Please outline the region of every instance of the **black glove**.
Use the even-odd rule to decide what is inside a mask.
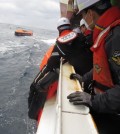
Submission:
[[[92,102],[91,101],[93,97],[89,94],[85,92],[81,92],[77,91],[78,92],[75,92],[71,94],[68,96],[67,95],[67,99],[69,99],[69,102],[73,102],[74,105],[84,105],[90,107],[92,107]]]
[[[75,79],[79,80],[80,84],[81,83],[83,82],[82,78],[83,77],[78,74],[73,73],[70,75],[70,79]]]

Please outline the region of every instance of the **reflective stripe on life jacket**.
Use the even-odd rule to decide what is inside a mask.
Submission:
[[[62,44],[69,43],[77,37],[77,33],[72,31],[73,30],[64,30],[57,39],[58,42]]]
[[[97,81],[95,82],[97,83],[101,83],[100,84],[109,88],[113,87],[114,85],[112,79],[110,70],[107,57],[105,50],[105,39],[106,37],[109,33],[112,28],[118,25],[120,25],[120,20],[118,20],[114,22],[99,34],[99,35],[95,41],[95,42],[92,48],[91,49],[93,52],[93,62],[94,66],[93,73],[93,80]],[[96,83],[95,85],[95,93],[100,93],[104,92],[104,89],[99,89],[99,87],[97,87]]]

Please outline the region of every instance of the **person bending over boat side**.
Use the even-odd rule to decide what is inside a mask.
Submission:
[[[93,79],[92,83],[91,84],[92,94],[89,94],[85,92],[77,92],[73,93],[68,96],[69,101],[75,105],[85,105],[91,108],[91,112],[94,116],[95,121],[99,124],[98,128],[100,132],[100,134],[111,134],[115,133],[116,134],[120,133],[120,127],[119,129],[120,119],[120,66],[120,9],[116,6],[111,6],[110,1],[108,0],[101,1],[103,0],[90,1],[86,0],[86,4],[84,8],[81,12],[81,13],[83,17],[86,21],[91,29],[94,29],[93,34],[93,39],[94,43],[91,49],[92,49],[93,53],[93,70],[87,77],[88,79],[84,78],[87,76],[82,77],[78,75],[72,74],[72,77],[77,78],[81,81],[81,80],[85,82],[89,79]],[[107,129],[104,128],[106,127]]]
[[[55,52],[57,51],[60,57],[62,57],[66,60],[72,65],[74,66],[76,72],[82,75],[89,71],[92,67],[92,52],[90,51],[90,47],[92,43],[92,36],[90,37],[89,42],[87,37],[90,35],[84,36],[82,33],[72,30],[71,27],[69,20],[68,21],[68,25],[64,24],[64,19],[67,19],[65,18],[61,18],[60,20],[59,18],[58,25],[59,37],[57,39],[55,47]],[[91,36],[92,34],[92,33],[90,34]],[[91,39],[91,43],[90,41]]]
[[[56,83],[57,78],[58,80],[58,76],[56,73],[56,69],[58,69],[60,65],[60,58],[62,57],[72,65],[74,66],[76,72],[80,74],[80,75],[84,75],[87,72],[92,68],[92,53],[89,48],[90,47],[90,43],[89,41],[88,43],[86,38],[82,33],[78,33],[74,32],[71,28],[70,21],[66,18],[63,17],[58,20],[58,26],[59,36],[56,40],[56,42],[54,46],[50,56],[46,64],[36,77],[32,84],[31,83],[28,101],[29,112],[29,116],[30,118],[34,118],[36,119],[38,115],[38,110],[43,107],[48,93],[48,90],[52,92],[56,90],[57,90]],[[51,89],[48,87],[51,86],[52,83],[53,85]],[[55,87],[54,84],[53,84],[55,81]],[[38,97],[35,97],[37,96],[38,94]],[[53,74],[53,78],[52,76]]]

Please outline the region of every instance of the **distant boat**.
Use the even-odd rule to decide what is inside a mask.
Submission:
[[[20,29],[19,29],[15,31],[15,35],[18,36],[32,36],[33,34],[33,32],[31,31]]]

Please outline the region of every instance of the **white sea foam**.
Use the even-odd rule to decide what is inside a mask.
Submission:
[[[1,46],[0,49],[0,53],[2,53],[2,54],[6,53],[6,52],[11,50],[12,49],[6,46]]]
[[[46,44],[51,45],[55,43],[56,39],[49,39],[47,40],[40,40],[43,41],[44,43],[48,43]]]
[[[21,44],[17,42],[7,41],[8,42],[1,43],[0,48],[0,53],[4,54],[5,53],[9,51],[13,51],[11,50],[16,51],[16,49],[20,48],[18,47],[23,48],[27,45],[26,44],[22,44],[21,42]],[[20,49],[20,50],[21,50],[22,49]]]

